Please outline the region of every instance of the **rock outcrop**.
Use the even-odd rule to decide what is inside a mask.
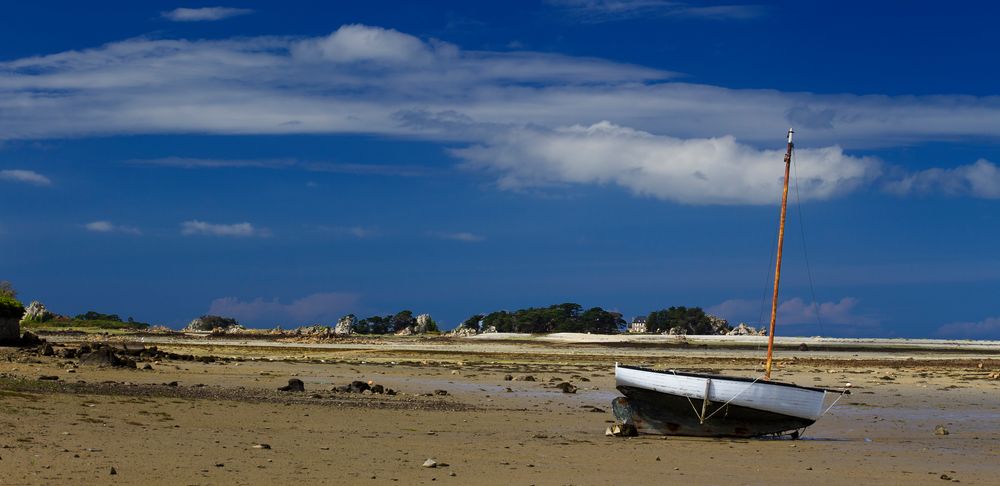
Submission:
[[[0,317],[0,345],[16,343],[20,337],[20,330],[19,319],[15,317]]]
[[[711,329],[710,334],[721,335],[727,334],[732,328],[726,319],[723,319],[713,315],[707,315],[708,320],[709,318]]]
[[[186,327],[182,329],[182,332],[210,332],[214,334],[227,334],[245,331],[245,327],[239,324],[235,319],[218,316],[209,315],[205,315],[191,321]]]
[[[477,334],[476,330],[472,328],[461,326],[448,333],[448,335],[456,337],[464,337],[473,336]]]
[[[57,316],[46,309],[46,307],[40,301],[32,301],[25,309],[23,316],[21,319],[21,323],[30,322],[45,322]]]
[[[353,334],[356,325],[358,321],[355,315],[349,314],[339,319],[335,327],[334,334],[338,336],[347,336]]]
[[[724,334],[732,336],[735,335],[740,335],[761,336],[766,335],[766,331],[762,329],[759,330],[755,328],[751,327],[746,324],[741,322],[738,326],[727,332]]]
[[[422,334],[427,332],[433,330],[434,322],[430,315],[431,314],[421,314],[416,317],[416,325],[414,329],[414,333]]]

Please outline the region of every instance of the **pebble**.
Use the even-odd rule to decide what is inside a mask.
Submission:
[[[435,460],[428,458],[422,465],[422,467],[429,468],[435,468],[439,465],[438,464]]]
[[[255,449],[270,450],[271,446],[269,444],[263,443],[259,443],[261,444],[256,444],[252,447]]]

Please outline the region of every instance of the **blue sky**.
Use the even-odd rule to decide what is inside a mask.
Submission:
[[[0,21],[0,246],[0,278],[13,281],[25,300],[40,299],[56,312],[74,314],[93,309],[176,326],[207,312],[229,315],[255,326],[331,323],[348,311],[363,316],[413,309],[451,327],[473,313],[572,301],[622,312],[627,318],[672,305],[701,306],[734,322],[759,323],[769,287],[785,129],[796,127],[798,188],[793,188],[778,333],[804,335],[1000,338],[998,230],[1000,101],[995,88],[997,39],[991,31],[997,8],[987,3],[947,9],[933,4],[898,3],[581,1],[545,2],[436,2],[430,5],[387,2],[101,2],[23,2],[5,6]]]

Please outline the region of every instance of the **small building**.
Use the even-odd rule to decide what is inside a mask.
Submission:
[[[646,317],[635,317],[629,325],[628,328],[628,333],[647,333],[647,321]]]

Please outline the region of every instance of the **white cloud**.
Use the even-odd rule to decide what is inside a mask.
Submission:
[[[449,240],[471,243],[484,241],[486,237],[468,232],[429,232],[428,235],[435,238]]]
[[[232,296],[212,300],[208,314],[237,318],[241,322],[263,325],[280,323],[305,324],[320,322],[333,323],[344,314],[356,311],[360,298],[359,294],[340,292],[328,292],[311,294],[287,304],[281,302],[277,299],[266,300],[261,298],[245,301]]]
[[[179,8],[169,11],[160,13],[162,17],[172,21],[184,22],[201,21],[214,21],[247,14],[254,13],[252,9],[223,7],[205,7],[203,8]]]
[[[393,64],[427,63],[433,59],[437,50],[447,50],[449,55],[454,53],[455,48],[446,44],[430,45],[416,37],[390,29],[355,24],[343,26],[329,36],[313,39],[309,39],[294,45],[292,51],[293,56],[309,61],[360,62],[383,62]]]
[[[197,220],[191,220],[181,223],[181,232],[185,235],[201,235],[216,236],[239,237],[247,237],[258,236],[263,237],[270,236],[270,231],[264,228],[255,228],[251,223],[246,222],[231,224],[217,224],[209,223]]]
[[[50,179],[44,175],[30,170],[16,169],[8,169],[4,170],[0,170],[0,180],[6,180],[20,182],[40,186],[48,186],[52,183]]]
[[[127,161],[128,164],[191,169],[221,169],[244,168],[275,169],[294,169],[315,172],[407,177],[418,177],[428,175],[432,171],[425,167],[394,164],[366,163],[308,162],[289,158],[279,159],[213,159],[180,157],[172,156],[163,158],[149,159],[132,159]]]
[[[574,19],[587,23],[597,23],[653,17],[671,17],[698,18],[719,20],[755,18],[763,14],[763,8],[752,5],[729,5],[701,6],[669,0],[548,0],[547,3],[559,8]]]
[[[904,175],[897,180],[886,182],[885,189],[890,192],[900,195],[936,193],[957,196],[970,196],[988,199],[1000,199],[1000,168],[991,162],[981,159],[972,164],[959,166],[951,169],[934,168]]]
[[[95,221],[84,224],[84,228],[92,232],[107,233],[118,232],[128,234],[138,235],[142,233],[138,228],[130,226],[117,225],[105,220],[98,220],[100,221]]]
[[[1000,317],[990,317],[983,320],[975,322],[956,322],[943,325],[937,329],[937,334],[941,337],[975,339],[1000,339]]]
[[[777,322],[783,325],[817,324],[817,313],[822,324],[832,324],[855,327],[868,327],[878,325],[880,320],[874,316],[858,313],[856,309],[859,301],[851,297],[845,297],[835,302],[806,302],[802,299],[797,297],[780,302],[778,308]],[[743,299],[731,299],[714,306],[709,307],[706,312],[726,319],[752,322],[759,320],[761,309],[761,302]],[[770,317],[770,300],[765,303],[763,320],[768,321]]]
[[[256,37],[204,40],[134,38],[94,48],[0,62],[0,141],[145,133],[254,134],[368,134],[444,141],[471,148],[454,152],[502,175],[504,188],[554,183],[613,183],[638,193],[698,204],[760,203],[776,182],[767,165],[789,125],[799,126],[800,171],[809,177],[808,197],[820,199],[836,196],[871,181],[879,169],[875,160],[845,155],[844,150],[894,146],[933,140],[959,140],[964,137],[995,139],[1000,120],[1000,97],[835,95],[743,89],[676,82],[671,72],[607,60],[537,52],[468,51],[451,44],[378,27],[346,24],[326,37]],[[566,148],[569,141],[580,142],[607,156],[617,147],[625,148],[629,159],[584,154],[579,162],[552,150]],[[309,170],[363,173],[367,164],[312,164],[292,162]],[[214,166],[281,166],[281,161],[231,161]],[[692,188],[706,186],[706,177],[713,185],[736,181],[730,187],[713,187],[704,195],[694,194]],[[511,160],[507,148],[532,158],[537,167]],[[917,174],[909,186],[918,187],[929,176]],[[976,187],[973,194],[993,194],[991,186]],[[190,166],[206,166],[206,160],[186,159]]]
[[[488,169],[501,174],[500,187],[517,188],[557,183],[580,183],[617,184],[635,193],[688,204],[772,204],[779,198],[783,174],[783,150],[760,150],[737,142],[731,137],[680,140],[617,126],[605,121],[586,127],[578,125],[554,130],[524,130],[512,131],[485,145],[453,150],[455,155],[467,161],[469,167]],[[874,179],[880,172],[879,163],[874,159],[846,156],[838,146],[819,149],[804,149],[797,152],[799,186],[803,199],[823,199],[847,192]]]

